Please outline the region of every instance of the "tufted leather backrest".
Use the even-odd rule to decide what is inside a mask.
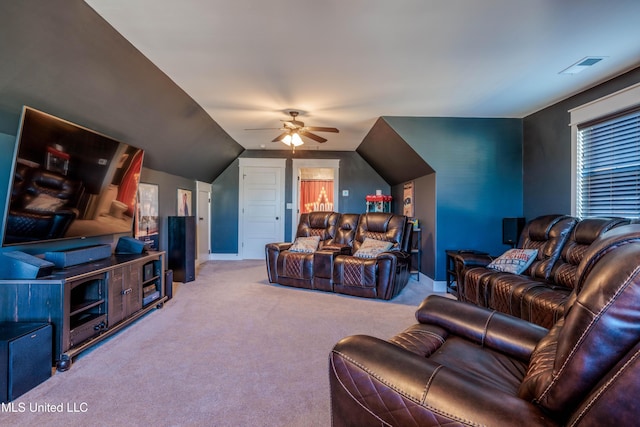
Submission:
[[[332,244],[352,246],[356,231],[360,214],[341,214],[338,221],[336,233],[334,238]]]
[[[563,246],[570,233],[577,222],[576,218],[563,215],[544,215],[536,218],[527,223],[520,236],[518,247],[524,249],[538,249],[538,253],[536,259],[531,265],[523,274],[533,277],[546,280],[551,276],[552,269],[559,257]]]
[[[613,369],[618,369],[639,356],[635,350],[640,340],[640,224],[618,226],[597,238],[586,253],[577,270],[577,278],[573,305],[568,305],[564,317],[553,326],[548,335],[539,342],[532,355],[527,374],[519,389],[519,395],[524,399],[534,401],[559,418],[567,418],[584,399],[615,401],[622,398],[623,390],[607,387],[607,380],[621,380]],[[632,384],[640,382],[640,372],[625,370],[623,375],[633,375],[627,380]],[[615,411],[633,410],[616,405]],[[601,387],[598,393],[591,392],[597,387]],[[588,403],[583,402],[582,407],[590,407]]]
[[[296,237],[301,237],[320,236],[321,245],[327,241],[334,238],[337,230],[337,224],[340,217],[340,213],[330,212],[312,212],[301,214],[297,228]]]
[[[372,238],[378,240],[388,241],[393,243],[391,250],[406,250],[405,246],[410,237],[406,235],[408,221],[406,216],[389,213],[376,212],[372,213],[361,213],[353,245],[353,252],[357,251],[366,238]]]
[[[554,267],[552,274],[554,283],[574,290],[576,283],[576,271],[586,252],[590,245],[600,236],[604,233],[615,227],[629,223],[629,219],[617,218],[588,218],[582,220],[576,224],[562,250],[560,258]]]

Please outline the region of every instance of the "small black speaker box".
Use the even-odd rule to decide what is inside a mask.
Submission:
[[[502,236],[503,244],[506,244],[514,246],[518,243],[519,238],[525,224],[525,218],[519,217],[515,217],[511,218],[503,218],[502,223]]]
[[[91,262],[111,257],[111,245],[105,244],[100,245],[97,245],[58,251],[45,252],[45,259],[54,263],[57,268],[63,268]]]
[[[144,242],[136,239],[132,237],[124,236],[119,238],[115,251],[116,254],[141,254],[145,252],[145,246]]]
[[[49,275],[52,273],[54,267],[54,263],[20,251],[12,251],[10,252],[4,252],[5,260],[7,263],[5,267],[7,273],[3,275],[4,278],[15,279],[34,279]]]
[[[15,399],[49,378],[52,373],[52,325],[44,323],[12,322],[1,322],[0,327],[0,399],[4,404]]]

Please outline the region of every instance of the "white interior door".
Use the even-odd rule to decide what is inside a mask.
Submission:
[[[242,259],[265,259],[265,244],[275,242],[282,242],[284,238],[284,181],[285,159],[240,159],[240,187],[239,226],[239,253]]]
[[[208,260],[210,255],[211,229],[211,184],[200,182],[196,182],[197,194],[196,204],[197,226],[197,262],[199,264]]]

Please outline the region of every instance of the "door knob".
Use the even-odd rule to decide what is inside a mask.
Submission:
[[[279,220],[279,217],[274,218],[277,220]]]

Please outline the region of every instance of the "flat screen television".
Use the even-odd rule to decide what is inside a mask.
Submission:
[[[144,151],[86,128],[26,106],[22,110],[8,192],[3,225],[2,246],[32,243],[62,239],[83,238],[112,234],[128,233],[132,231],[136,197]]]

